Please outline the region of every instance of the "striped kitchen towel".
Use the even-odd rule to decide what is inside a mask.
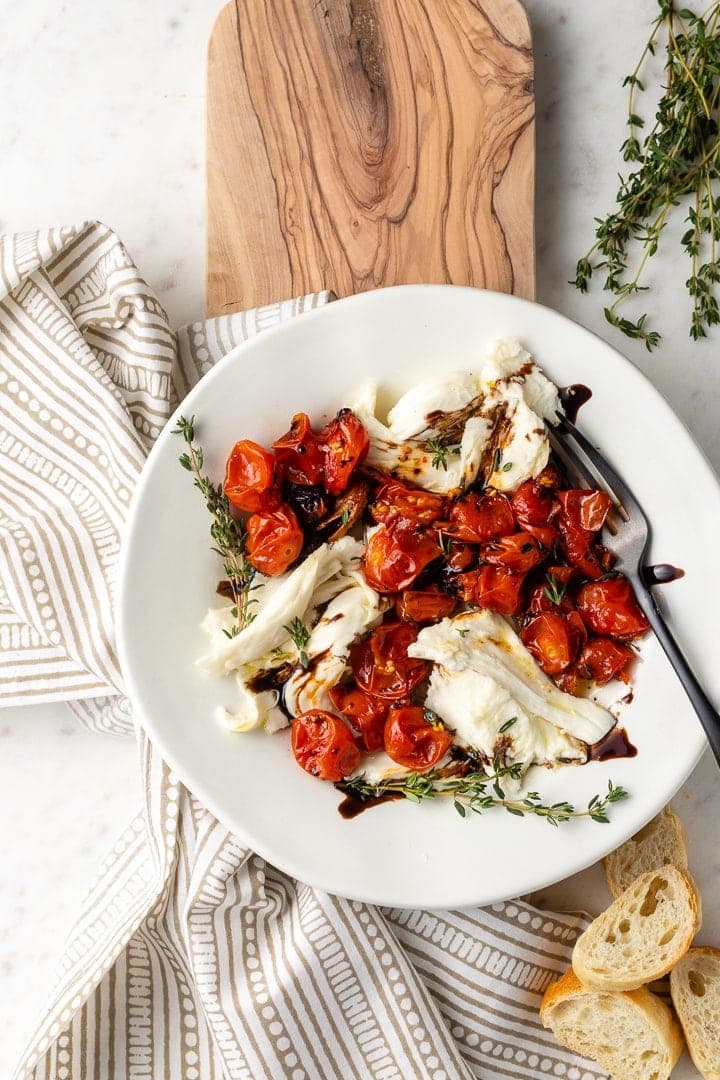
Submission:
[[[292,880],[249,851],[205,809],[163,762],[141,730],[136,730],[144,782],[144,808],[120,837],[90,887],[62,960],[56,985],[15,1075],[47,1080],[270,1078],[300,1080],[505,1078],[599,1080],[598,1071],[557,1046],[539,1024],[537,1010],[542,991],[566,966],[583,917],[543,912],[519,901],[486,908],[437,912],[383,910],[333,897]],[[128,502],[148,450],[175,406],[193,383],[236,343],[328,300],[325,293],[192,325],[173,334],[162,308],[113,232],[97,222],[5,238],[0,245],[0,629],[1,699],[6,705],[62,700],[87,725],[101,732],[131,734],[133,726],[114,647],[113,612],[116,562]]]

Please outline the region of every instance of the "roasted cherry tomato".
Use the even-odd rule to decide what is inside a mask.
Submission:
[[[449,553],[446,557],[447,566],[452,570],[457,571],[467,570],[476,563],[477,557],[477,548],[466,544],[451,543]]]
[[[557,497],[561,507],[561,513],[571,524],[588,532],[596,532],[601,529],[613,504],[609,496],[603,491],[591,489],[571,489],[558,492]]]
[[[489,495],[479,495],[471,493],[455,501],[450,508],[447,527],[443,528],[443,532],[454,539],[474,543],[486,543],[499,537],[507,535],[515,531],[515,521],[510,502],[507,497],[501,494]]]
[[[334,419],[319,435],[324,457],[324,484],[328,492],[334,495],[339,495],[347,489],[354,469],[364,461],[369,448],[369,438],[363,425],[350,408],[343,408]]]
[[[304,413],[298,413],[292,419],[290,431],[272,444],[277,461],[288,480],[292,483],[302,485],[316,485],[322,482],[323,476],[324,457],[322,447],[317,435],[313,430],[308,415]]]
[[[539,525],[526,524],[523,528],[524,531],[535,537],[542,546],[548,550],[553,547],[560,536],[559,530],[552,525],[547,525],[543,526]]]
[[[586,625],[597,634],[627,639],[635,638],[649,630],[649,624],[637,602],[630,581],[621,574],[602,581],[594,581],[586,584],[578,591],[577,606]]]
[[[370,514],[377,523],[388,522],[399,517],[424,524],[431,524],[443,516],[445,501],[443,497],[392,479],[386,482],[378,489],[375,499],[370,507]]]
[[[630,646],[605,637],[594,637],[587,643],[583,649],[578,662],[578,670],[582,677],[591,679],[599,685],[603,685],[616,678],[628,682],[628,667],[635,658],[635,654]]]
[[[444,728],[431,724],[426,718],[424,709],[418,706],[406,705],[396,705],[391,708],[386,722],[384,739],[386,752],[391,759],[404,767],[419,771],[430,769],[438,763],[446,753],[453,741],[453,735]]]
[[[335,686],[329,690],[329,696],[333,706],[349,720],[351,725],[358,733],[362,745],[369,753],[384,747],[384,728],[389,706],[388,700],[368,694],[356,687]]]
[[[576,659],[585,636],[584,628],[579,616],[574,611],[568,616],[555,612],[544,612],[531,619],[520,633],[521,639],[545,673],[551,676],[557,675],[568,668]]]
[[[512,508],[517,523],[520,528],[525,529],[529,526],[547,526],[553,513],[557,508],[555,497],[556,483],[557,477],[553,470],[546,469],[537,478],[528,480],[521,484],[511,497]]]
[[[531,590],[527,607],[528,613],[537,614],[545,611],[567,613],[574,610],[574,602],[568,594],[568,585],[572,578],[577,573],[572,567],[560,566],[548,566],[545,572],[545,578]]]
[[[503,567],[484,565],[477,571],[473,598],[479,605],[506,615],[516,615],[520,612],[522,605],[522,587],[524,580],[524,575],[516,573]],[[465,577],[470,575],[460,575]]]
[[[349,776],[357,767],[360,761],[361,752],[350,730],[340,718],[325,710],[312,710],[298,715],[292,722],[291,739],[292,748],[296,761],[306,771],[322,780],[337,782]]]
[[[367,693],[390,699],[398,699],[408,696],[414,688],[425,676],[429,669],[429,662],[409,657],[406,650],[417,638],[417,629],[407,623],[396,622],[381,625],[367,638],[351,647],[350,657],[353,674],[359,687]]]
[[[252,440],[240,440],[233,448],[227,460],[225,480],[223,490],[231,504],[238,509],[251,512],[274,509],[280,504],[280,495],[274,487],[275,469],[275,458],[261,446]]]
[[[437,533],[428,527],[398,518],[387,524],[381,524],[368,541],[361,562],[365,577],[369,585],[381,593],[399,592],[409,587],[426,566],[441,555]]]
[[[247,533],[246,550],[249,561],[257,570],[269,576],[276,576],[283,573],[295,560],[301,552],[304,540],[303,531],[293,510],[284,504],[274,511],[253,514],[247,521]]]
[[[498,539],[482,548],[481,555],[482,561],[494,566],[501,566],[519,573],[525,573],[543,561],[544,556],[539,547],[538,541],[527,532],[519,532]]]
[[[396,608],[398,615],[402,620],[420,623],[429,623],[437,621],[451,615],[456,607],[456,600],[452,596],[436,587],[430,587],[426,589],[408,590],[401,594],[396,603]]]

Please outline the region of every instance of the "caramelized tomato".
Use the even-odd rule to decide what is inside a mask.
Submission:
[[[370,752],[383,748],[384,742],[384,730],[389,704],[387,700],[368,694],[356,687],[336,686],[329,690],[329,697],[334,707],[348,719],[352,727],[358,732],[360,741],[364,749]]]
[[[596,532],[601,529],[613,504],[609,496],[604,491],[589,489],[570,489],[559,492],[557,496],[563,516],[574,526],[589,532]]]
[[[451,615],[456,607],[456,601],[452,596],[436,587],[420,590],[407,590],[396,600],[396,610],[401,620],[419,623],[431,623],[442,619]]]
[[[497,538],[512,533],[515,529],[515,521],[509,499],[502,494],[482,495],[471,493],[459,499],[452,504],[448,516],[448,525],[442,531],[454,539],[474,543],[486,543]]]
[[[354,737],[344,722],[333,714],[323,710],[312,710],[296,716],[292,723],[291,744],[296,761],[306,771],[322,780],[337,782],[349,776],[359,765],[361,754]]]
[[[297,558],[302,550],[304,539],[303,532],[292,509],[286,505],[281,505],[277,510],[253,514],[247,521],[247,533],[246,550],[249,561],[258,571],[269,576],[281,575]]]
[[[329,494],[338,495],[347,489],[354,469],[364,461],[369,448],[369,438],[362,423],[348,407],[340,411],[335,418],[320,434],[320,440],[324,457],[324,485]]]
[[[630,646],[605,637],[595,637],[588,642],[583,649],[578,662],[578,670],[582,677],[593,680],[599,685],[603,685],[614,679],[628,681],[628,667],[635,658],[635,654]]]
[[[261,446],[252,440],[240,440],[233,448],[227,460],[223,490],[231,504],[238,509],[251,512],[274,509],[279,505],[280,497],[274,486],[275,472],[275,458]]]
[[[417,629],[407,623],[396,622],[381,625],[367,638],[352,646],[350,653],[351,666],[357,685],[366,693],[384,698],[395,699],[407,697],[429,671],[429,663],[421,659],[408,657],[408,646],[416,640]]]
[[[544,556],[539,547],[538,541],[530,534],[526,532],[519,532],[494,541],[483,548],[481,554],[482,560],[490,565],[504,567],[519,573],[524,574],[543,561]]]
[[[407,589],[427,566],[441,555],[437,533],[428,527],[397,518],[388,524],[381,524],[368,542],[361,561],[364,574],[369,585],[381,593],[392,593]]]
[[[545,673],[551,676],[558,675],[572,665],[577,657],[586,635],[582,621],[575,611],[566,616],[558,612],[543,612],[530,620],[520,633],[521,639]]]
[[[528,480],[521,484],[511,497],[511,503],[513,512],[518,525],[524,530],[529,526],[547,526],[553,513],[557,508],[555,493],[558,479],[555,470],[546,468],[537,478]]]
[[[522,608],[522,588],[525,576],[503,567],[484,565],[476,573],[473,598],[479,605],[506,615],[518,615]]]
[[[557,493],[561,511],[556,519],[562,538],[562,546],[568,561],[586,577],[596,579],[609,569],[608,553],[596,542],[596,533],[602,526],[612,503],[608,495],[599,491],[574,489]]]
[[[586,625],[597,634],[626,639],[631,639],[645,633],[649,628],[649,624],[637,602],[630,581],[621,574],[602,581],[589,582],[580,589],[577,598],[577,606]]]
[[[318,485],[323,478],[324,454],[318,437],[312,429],[309,417],[306,413],[297,413],[292,419],[290,430],[273,444],[277,461],[287,479],[292,483],[302,485]]]
[[[453,741],[453,735],[442,727],[437,727],[427,721],[424,708],[408,705],[396,705],[391,708],[386,722],[384,738],[386,752],[391,759],[404,767],[419,771],[424,771],[436,765],[446,753]]]
[[[442,496],[390,479],[378,489],[374,502],[370,508],[371,515],[377,523],[389,522],[398,517],[424,524],[431,524],[443,516],[445,501]]]

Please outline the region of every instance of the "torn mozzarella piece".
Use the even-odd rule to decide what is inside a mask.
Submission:
[[[511,383],[502,391],[505,404],[505,418],[501,426],[501,432],[497,447],[501,452],[497,457],[497,468],[492,471],[487,480],[488,485],[501,492],[514,492],[525,480],[536,477],[549,462],[549,442],[543,421],[526,403],[521,385]]]
[[[457,412],[468,405],[480,394],[479,376],[469,371],[455,371],[442,376],[434,376],[420,382],[402,396],[388,413],[388,431],[392,439],[399,442],[427,434],[429,438],[433,431],[432,414]]]
[[[235,636],[229,639],[222,631],[231,605],[208,613],[202,627],[210,635],[210,652],[198,661],[199,666],[209,674],[218,675],[243,671],[247,674],[283,663],[283,653],[294,655],[286,628],[296,617],[303,621],[321,593],[323,602],[346,587],[345,573],[356,566],[364,545],[348,535],[333,544],[322,545],[293,570],[276,578],[257,577],[257,588],[252,592],[254,620]]]
[[[297,665],[284,686],[284,707],[293,716],[311,709],[333,709],[327,691],[341,681],[346,669],[351,644],[379,622],[390,603],[368,586],[361,572],[356,570],[349,575],[347,587],[330,602],[311,633],[305,649],[309,663],[307,669]]]
[[[352,775],[352,778],[362,777],[368,784],[379,785],[385,781],[410,775],[413,770],[394,762],[382,749],[368,754],[364,755],[358,767]]]
[[[216,717],[221,726],[235,732],[246,732],[262,725],[271,733],[289,725],[289,720],[278,704],[279,696],[277,691],[268,690],[257,693],[252,691],[239,676],[237,679],[236,706],[233,711],[221,706],[216,709]]]
[[[615,724],[615,718],[604,708],[587,698],[577,698],[558,689],[543,672],[505,619],[493,612],[484,609],[476,612],[468,612],[425,628],[408,650],[409,655],[429,660],[441,665],[447,673],[474,671],[493,680],[532,722],[537,718],[550,724],[566,735],[590,745],[599,741]]]

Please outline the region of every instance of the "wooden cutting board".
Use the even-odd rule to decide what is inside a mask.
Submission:
[[[341,296],[376,287],[418,282],[462,284],[489,288],[534,297],[534,106],[532,46],[528,21],[520,0],[234,0],[221,11],[210,37],[208,65],[207,166],[208,228],[207,311],[210,316],[327,288]]]

